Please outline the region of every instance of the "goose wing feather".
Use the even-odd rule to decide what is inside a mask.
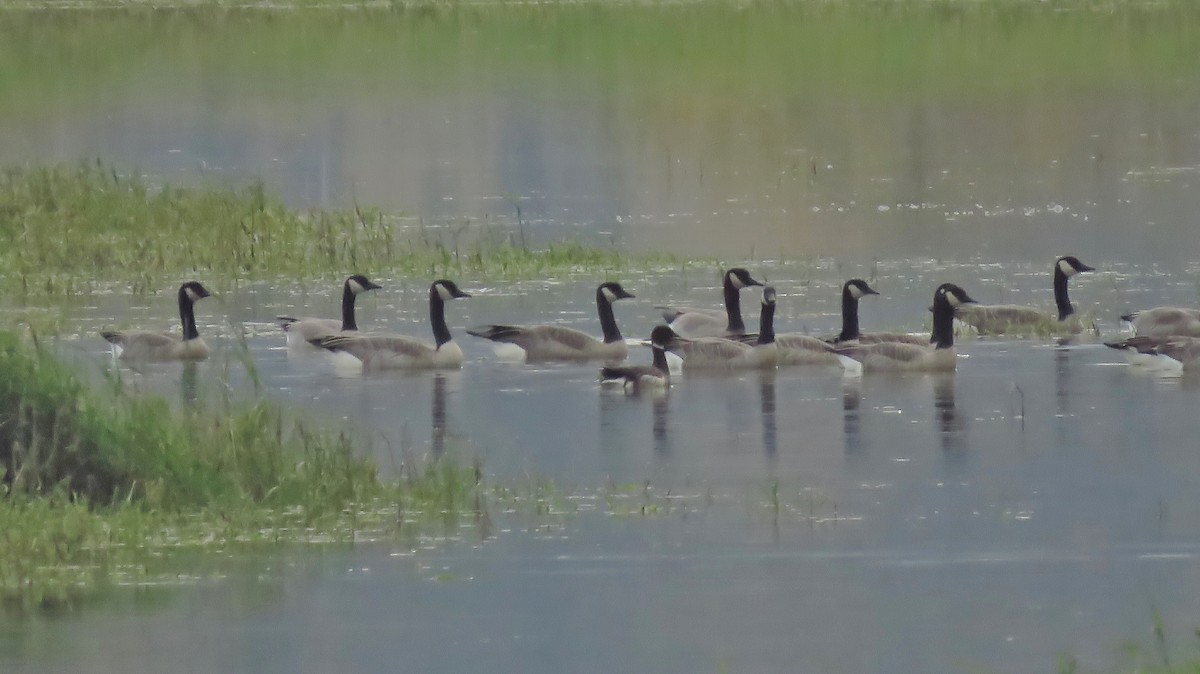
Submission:
[[[1160,307],[1133,313],[1125,318],[1131,318],[1137,335],[1156,336],[1173,336],[1178,335],[1196,337],[1200,337],[1200,310],[1196,309],[1172,307]]]
[[[140,330],[130,330],[126,331],[108,331],[102,332],[102,337],[111,343],[121,346],[127,350],[136,346],[147,350],[170,348],[183,342],[182,336],[176,333]]]
[[[726,334],[728,330],[728,317],[723,314],[713,314],[697,312],[688,312],[680,314],[673,320],[669,322],[671,329],[679,335],[688,338],[720,337]]]
[[[1200,362],[1200,338],[1185,336],[1158,337],[1143,335],[1139,335],[1116,342],[1105,342],[1106,346],[1121,350],[1132,350],[1142,354],[1155,355],[1163,355],[1184,364]]]
[[[342,324],[341,320],[335,319],[308,317],[297,318],[285,316],[278,316],[277,321],[282,329],[290,335],[296,333],[302,341],[311,342],[319,338],[340,333]]]
[[[753,351],[754,347],[737,341],[714,337],[689,340],[681,340],[671,345],[668,349],[684,360],[685,365],[721,364],[743,358]]]
[[[700,309],[691,307],[687,307],[660,305],[653,307],[660,312],[665,322],[670,323],[682,315],[687,314],[697,314],[710,316],[716,319],[722,319],[726,316],[724,312],[710,309]]]
[[[415,338],[399,335],[368,335],[343,334],[317,339],[317,345],[330,350],[344,351],[363,361],[377,355],[397,356],[418,360],[431,358],[435,350],[432,346]]]
[[[525,350],[529,359],[620,358],[625,357],[626,347],[623,341],[607,344],[589,334],[573,328],[551,325],[513,326],[491,325],[467,330],[469,334],[494,341],[514,344]]]

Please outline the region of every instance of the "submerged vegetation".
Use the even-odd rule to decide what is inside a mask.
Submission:
[[[131,284],[136,292],[171,284],[181,277],[205,273],[221,277],[306,276],[355,270],[370,274],[507,278],[532,278],[551,272],[604,271],[677,264],[672,256],[652,255],[632,257],[614,250],[588,247],[570,240],[535,249],[499,234],[475,231],[466,236],[459,230],[434,235],[424,228],[410,231],[376,209],[294,211],[256,184],[242,190],[223,188],[189,189],[151,185],[138,176],[125,176],[97,161],[71,166],[7,168],[0,175],[0,288],[8,292],[69,294],[92,290],[97,283],[117,281]]]

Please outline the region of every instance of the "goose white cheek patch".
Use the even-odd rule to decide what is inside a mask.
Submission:
[[[354,279],[347,280],[347,282],[353,294],[357,294],[362,293],[365,289],[358,281]]]
[[[611,303],[616,301],[617,298],[614,292],[608,287],[601,288],[601,293],[607,302]]]
[[[439,296],[442,300],[447,301],[453,299],[454,297],[453,293],[443,284],[437,284],[437,292]]]

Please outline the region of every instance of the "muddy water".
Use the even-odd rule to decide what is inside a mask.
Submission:
[[[298,671],[409,669],[416,671],[1047,671],[1061,654],[1102,670],[1117,660],[1121,642],[1146,640],[1156,610],[1178,649],[1191,645],[1200,544],[1195,380],[1137,376],[1097,343],[964,341],[955,377],[875,376],[849,382],[835,372],[784,369],[772,375],[683,376],[667,398],[629,397],[597,387],[595,367],[506,364],[461,329],[474,323],[552,321],[598,332],[591,298],[598,278],[563,277],[509,285],[460,280],[475,297],[449,306],[449,322],[467,354],[461,373],[349,377],[322,358],[290,355],[270,321],[276,313],[336,314],[336,287],[313,283],[249,284],[198,306],[199,324],[219,353],[191,378],[171,366],[123,374],[129,386],[185,401],[248,382],[232,354],[243,332],[265,393],[323,422],[355,427],[385,470],[406,451],[478,457],[499,482],[545,476],[585,501],[607,486],[633,485],[681,498],[649,518],[578,514],[563,526],[525,532],[514,522],[484,543],[467,537],[412,556],[384,544],[226,559],[204,581],[171,588],[114,591],[70,616],[0,617],[0,670],[15,671]],[[369,203],[408,213],[402,224],[524,231],[534,243],[562,238],[741,260],[780,289],[779,329],[834,333],[841,280],[861,275],[884,294],[862,303],[864,328],[924,330],[932,287],[955,280],[981,301],[1052,305],[1048,267],[1056,254],[1073,253],[1102,271],[1072,281],[1073,299],[1110,336],[1121,311],[1170,302],[1195,306],[1200,125],[1195,12],[1181,6],[1107,14],[1030,10],[864,9],[803,5],[750,11],[719,7],[466,10],[453,14],[11,13],[0,17],[0,154],[11,161],[96,157],[173,182],[235,184],[260,177],[296,206]],[[99,328],[171,326],[175,309],[162,297],[99,295],[58,307],[70,328],[62,350],[93,371],[107,366]],[[666,271],[618,279],[639,297],[616,306],[627,336],[646,336],[658,301],[716,304],[715,273]],[[424,336],[426,279],[379,278],[385,289],[361,303],[362,325]]]

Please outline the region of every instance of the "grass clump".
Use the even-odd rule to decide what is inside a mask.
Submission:
[[[671,256],[632,257],[616,251],[588,247],[570,240],[535,249],[488,230],[464,232],[467,227],[432,235],[426,228],[408,228],[376,209],[296,211],[287,207],[258,183],[244,189],[155,187],[137,176],[126,176],[97,161],[70,166],[9,167],[0,173],[0,288],[8,292],[66,294],[91,291],[97,283],[118,281],[140,292],[201,273],[234,278],[344,274],[348,269],[377,274],[395,273],[436,277],[445,275],[526,278],[551,272],[604,271],[675,263]]]
[[[102,397],[87,387],[56,357],[7,333],[0,333],[0,468],[3,472],[3,490],[0,494],[0,599],[27,605],[68,600],[120,577],[151,575],[163,552],[180,548],[217,548],[250,543],[354,541],[364,536],[401,534],[426,524],[444,526],[467,514],[477,518],[486,507],[480,469],[447,462],[406,461],[396,481],[381,480],[373,464],[357,454],[350,436],[310,429],[263,402],[241,409],[173,411],[161,398],[126,396],[115,381]]]

